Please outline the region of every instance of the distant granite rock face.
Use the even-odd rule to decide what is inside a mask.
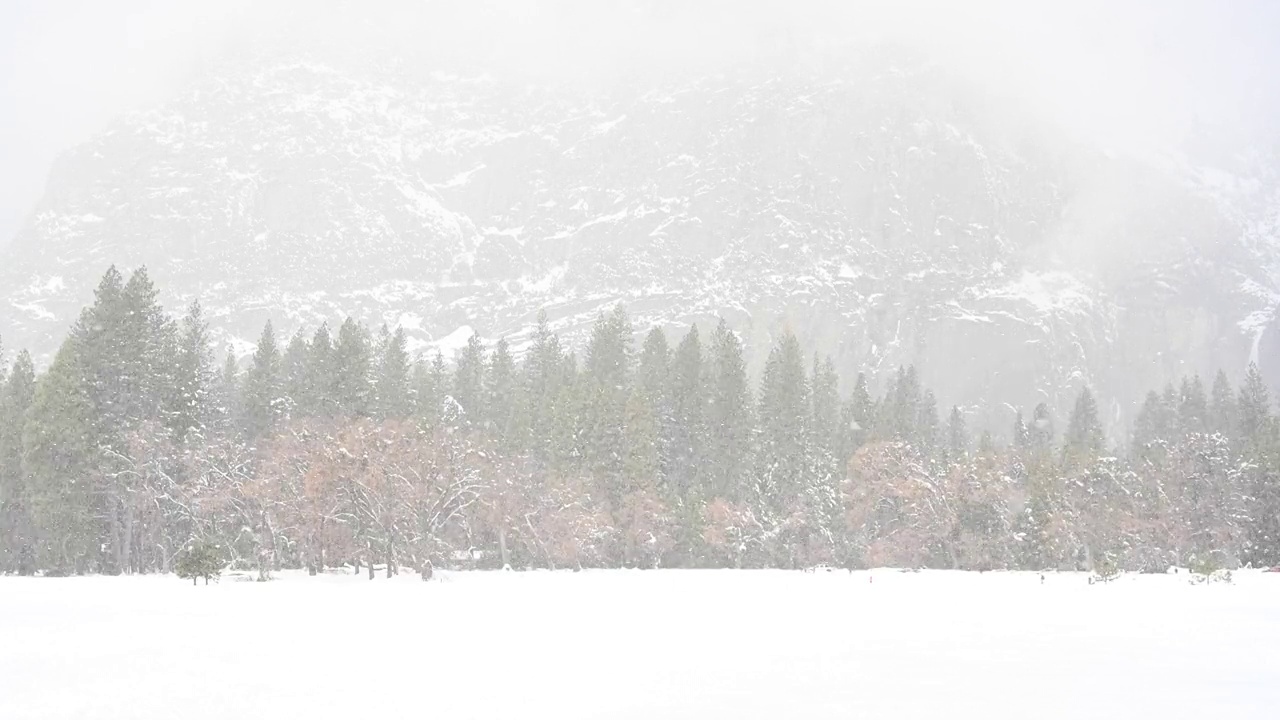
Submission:
[[[533,87],[439,73],[417,77],[381,66],[355,68],[309,59],[277,59],[222,66],[164,107],[129,117],[59,160],[38,208],[0,261],[0,333],[8,347],[26,346],[47,360],[108,265],[147,265],[172,310],[198,295],[206,305],[219,340],[244,352],[269,317],[284,331],[350,315],[407,329],[419,349],[455,346],[463,327],[520,345],[541,308],[570,343],[580,342],[599,311],[625,301],[640,331],[655,323],[676,329],[722,316],[743,333],[756,367],[784,325],[834,359],[847,380],[858,370],[881,379],[900,364],[915,363],[944,405],[974,406],[978,424],[1002,430],[1014,408],[1045,400],[1063,410],[1081,382],[1095,386],[1109,424],[1121,426],[1146,389],[1188,372],[1239,371],[1255,355],[1280,379],[1280,331],[1264,332],[1275,316],[1279,193],[1275,179],[1116,158],[1077,144],[970,90],[938,69],[867,56],[824,74],[767,72],[756,67],[674,83],[636,83],[601,94],[568,87]]]

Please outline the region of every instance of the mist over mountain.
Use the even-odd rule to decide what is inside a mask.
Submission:
[[[565,26],[549,36],[544,27],[577,15],[508,16],[487,7],[450,26],[451,10],[418,7],[414,29],[438,19],[431,41],[465,28],[446,50],[410,46],[407,29],[379,48],[392,22],[364,22],[332,41],[333,21],[296,29],[269,49],[248,41],[202,62],[165,100],[129,113],[58,158],[40,200],[0,259],[1,337],[47,361],[107,265],[147,266],[173,311],[197,296],[208,308],[216,341],[245,356],[268,318],[284,332],[346,317],[406,329],[414,350],[457,348],[473,332],[521,348],[542,308],[567,343],[580,344],[598,314],[623,301],[640,329],[727,320],[743,336],[754,369],[785,327],[851,376],[859,370],[882,382],[900,365],[915,364],[944,404],[972,408],[978,425],[1004,430],[1016,408],[1042,401],[1063,409],[1083,383],[1096,389],[1107,425],[1124,429],[1147,388],[1191,373],[1240,375],[1253,358],[1273,380],[1280,376],[1280,343],[1273,342],[1280,196],[1275,147],[1240,148],[1207,130],[1178,145],[1126,148],[1051,121],[1039,96],[986,84],[975,63],[954,63],[875,32],[850,45],[725,15],[725,35],[750,38],[740,46],[675,38],[668,62],[641,41],[617,49]],[[631,16],[662,28],[717,28],[713,12],[692,25],[667,6],[639,4]],[[534,39],[577,38],[571,52],[519,61]],[[591,67],[592,51],[608,58],[608,74]],[[492,37],[525,37],[508,48]],[[520,34],[521,21],[544,28]]]

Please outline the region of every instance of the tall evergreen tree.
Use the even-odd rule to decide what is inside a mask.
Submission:
[[[168,410],[169,428],[175,440],[181,443],[191,432],[203,432],[214,416],[213,400],[214,374],[212,350],[210,344],[208,329],[199,300],[193,300],[182,322],[177,351],[174,386],[168,400]]]
[[[1162,398],[1152,389],[1147,394],[1134,422],[1133,441],[1133,447],[1132,452],[1135,457],[1147,460],[1151,459],[1160,453],[1160,448],[1172,438],[1167,437],[1160,426],[1162,414]]]
[[[659,478],[665,481],[670,476],[675,456],[676,423],[671,375],[671,350],[662,327],[654,326],[646,336],[641,349],[636,372],[636,385],[638,391],[648,403],[653,413],[657,435],[656,446]]]
[[[413,413],[413,389],[410,377],[412,370],[408,353],[408,339],[404,334],[403,328],[396,328],[396,332],[390,332],[384,324],[378,334],[378,345],[376,349],[376,367],[372,381],[372,393],[371,408],[375,418],[401,420],[409,418]]]
[[[28,483],[25,494],[33,527],[28,542],[36,565],[59,573],[84,572],[101,567],[101,549],[103,538],[95,519],[99,514],[96,491],[91,482],[97,467],[97,447],[95,443],[95,409],[86,380],[88,373],[74,334],[64,342],[49,369],[39,381],[22,430],[23,467]]]
[[[501,448],[510,452],[516,449],[523,437],[521,429],[521,407],[515,362],[510,350],[508,342],[503,338],[498,340],[490,356],[484,376],[486,388],[486,397],[484,404],[488,409],[493,433],[498,439]]]
[[[235,355],[229,351],[215,381],[212,401],[214,408],[214,422],[220,432],[226,433],[238,426],[241,418],[240,403],[241,392],[239,367]]]
[[[454,376],[451,395],[461,410],[465,424],[478,427],[484,426],[488,416],[485,406],[485,353],[483,343],[478,335],[473,334],[455,359]]]
[[[298,413],[305,417],[332,417],[337,411],[335,400],[337,385],[333,354],[333,342],[327,323],[321,323],[314,333],[307,347],[308,351],[306,378],[303,397],[297,404]]]
[[[1184,433],[1199,433],[1204,432],[1207,426],[1209,414],[1208,409],[1208,400],[1202,380],[1198,374],[1189,379],[1183,378],[1180,394],[1179,421]]]
[[[1041,401],[1034,409],[1031,422],[1027,429],[1029,444],[1034,451],[1041,454],[1048,453],[1052,447],[1056,432],[1052,414],[1047,405]]]
[[[554,445],[553,438],[564,433],[557,433],[557,422],[563,413],[561,406],[564,400],[563,384],[566,374],[564,370],[565,357],[557,336],[551,331],[545,311],[539,311],[530,346],[521,369],[522,394],[527,408],[526,419],[529,428],[528,443],[536,460],[544,466],[550,462]]]
[[[877,410],[868,389],[865,373],[859,372],[856,377],[853,391],[850,397],[850,411],[852,422],[857,426],[853,428],[855,436],[855,444],[860,445],[866,441],[874,424]]]
[[[754,421],[751,394],[747,379],[742,343],[722,318],[712,336],[710,394],[707,412],[708,418],[708,496],[735,500],[743,498],[752,462]]]
[[[423,422],[429,427],[435,427],[443,422],[444,414],[443,410],[450,380],[447,375],[447,369],[442,355],[438,350],[428,362],[421,359],[415,363],[414,378],[415,394],[418,398],[419,414]]]
[[[280,359],[280,372],[281,392],[285,402],[285,411],[290,416],[306,416],[316,411],[318,403],[316,396],[311,387],[312,381],[310,370],[310,345],[303,330],[299,329],[290,340]]]
[[[761,385],[759,407],[759,436],[755,485],[758,502],[778,515],[794,505],[797,497],[803,491],[806,466],[806,441],[809,428],[809,388],[805,373],[802,352],[795,336],[788,330],[770,352],[765,365]]]
[[[936,399],[932,391],[926,390],[919,403],[917,417],[914,423],[916,443],[926,456],[934,456],[939,447],[939,422]]]
[[[961,462],[967,457],[968,453],[969,440],[964,415],[958,406],[953,406],[949,415],[947,427],[947,457],[949,461],[954,463]]]
[[[601,314],[593,328],[587,349],[583,378],[581,452],[591,470],[602,483],[615,506],[620,499],[622,463],[626,443],[623,434],[623,418],[629,390],[632,332],[630,321],[623,307],[619,304],[607,315]]]
[[[677,347],[671,362],[670,377],[673,429],[669,475],[679,496],[687,499],[691,493],[702,491],[701,461],[706,451],[706,413],[707,397],[706,362],[697,325],[692,325]]]
[[[838,378],[833,361],[829,356],[821,361],[815,353],[813,361],[811,377],[811,405],[812,409],[811,428],[813,441],[817,450],[835,460],[837,451],[842,445],[842,427]]]
[[[1263,444],[1272,428],[1271,403],[1267,386],[1255,363],[1249,364],[1244,381],[1240,389],[1237,407],[1238,428],[1241,438],[1247,443],[1255,446]]]
[[[367,328],[348,316],[340,327],[332,355],[332,399],[336,414],[341,417],[364,417],[370,413],[373,394],[371,377],[372,365],[372,352]]]
[[[1096,402],[1088,386],[1083,386],[1078,395],[1073,410],[1069,418],[1065,441],[1068,456],[1083,462],[1091,461],[1103,451],[1104,435],[1098,415]]]
[[[245,436],[252,441],[268,433],[285,412],[281,400],[281,388],[280,355],[272,323],[268,320],[261,334],[243,383],[242,410]]]
[[[1233,390],[1225,372],[1219,370],[1215,376],[1211,391],[1208,416],[1209,416],[1208,427],[1209,431],[1231,437],[1235,435],[1237,422],[1237,410]]]
[[[6,379],[0,385],[0,574],[11,571],[27,576],[35,571],[35,558],[31,545],[32,525],[30,515],[30,484],[26,476],[23,455],[22,435],[27,413],[34,399],[36,379],[33,364],[28,353],[24,350],[18,354],[11,372],[0,371]]]
[[[1015,418],[1012,436],[1013,445],[1016,451],[1020,453],[1027,451],[1031,445],[1031,439],[1030,432],[1023,419],[1022,410],[1017,410]]]

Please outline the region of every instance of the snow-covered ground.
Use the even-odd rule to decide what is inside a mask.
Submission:
[[[371,581],[348,576],[288,576],[268,584],[230,581],[198,588],[171,577],[34,579],[0,578],[0,718],[242,719],[247,718],[646,718],[1090,718],[1280,718],[1280,574],[1238,573],[1233,585],[1191,586],[1185,576],[1127,576],[1107,585],[1088,585],[1085,576],[1004,573],[884,572],[620,571],[450,574],[428,584],[411,577]]]

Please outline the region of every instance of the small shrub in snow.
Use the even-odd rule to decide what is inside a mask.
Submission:
[[[1221,566],[1212,556],[1202,558],[1193,558],[1189,566],[1192,584],[1226,583],[1230,584],[1232,580],[1231,570]]]
[[[1094,573],[1090,578],[1090,582],[1106,583],[1112,581],[1120,576],[1120,570],[1114,561],[1110,556],[1105,556],[1095,564]]]
[[[207,586],[209,579],[219,577],[226,563],[220,546],[203,540],[193,540],[183,550],[178,557],[175,566],[177,576],[184,579],[191,578],[194,586],[198,578],[203,578]]]

